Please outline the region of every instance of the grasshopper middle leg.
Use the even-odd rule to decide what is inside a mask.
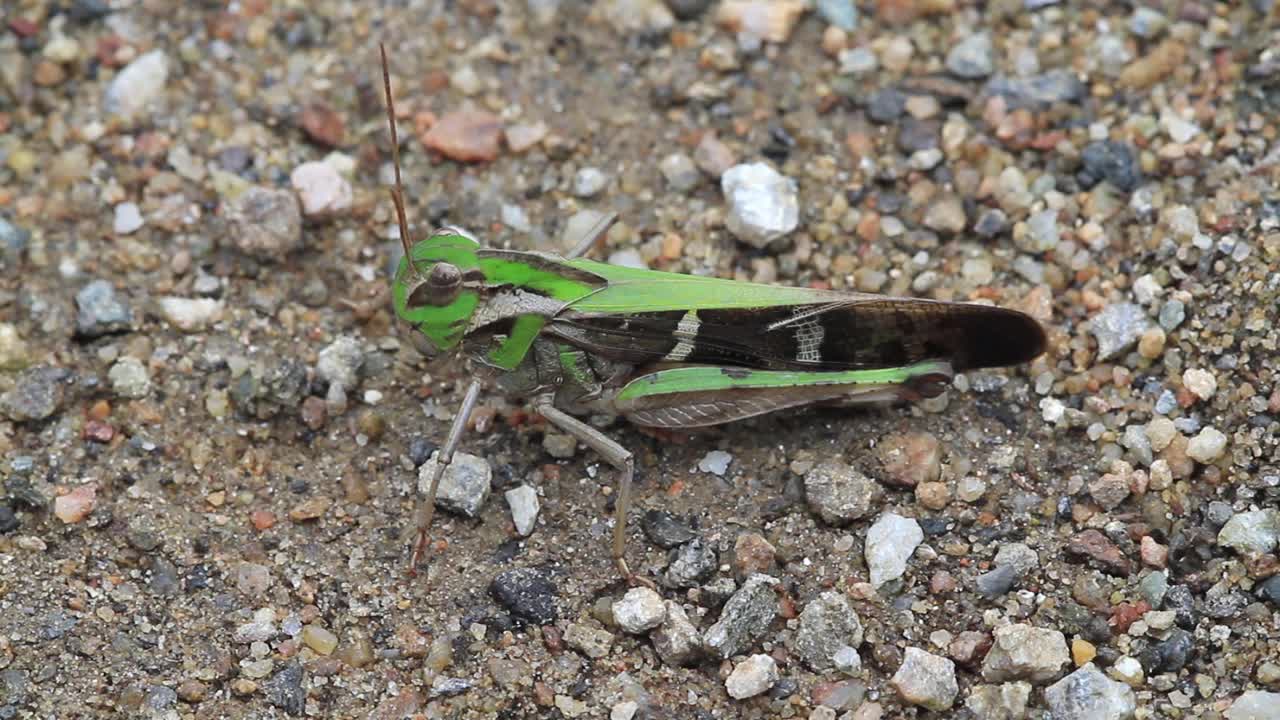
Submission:
[[[626,526],[634,474],[634,459],[632,453],[600,431],[553,406],[551,396],[544,396],[535,401],[533,408],[550,423],[588,445],[619,472],[618,491],[615,506],[615,523],[612,542],[612,555],[616,568],[630,585],[641,581],[630,571],[625,556]]]

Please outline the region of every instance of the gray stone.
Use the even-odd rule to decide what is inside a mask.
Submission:
[[[146,53],[134,59],[115,75],[106,91],[103,102],[103,108],[108,114],[120,116],[126,120],[138,119],[161,95],[168,76],[168,60],[164,51],[157,49]]]
[[[55,415],[61,407],[64,397],[63,386],[70,374],[67,370],[46,365],[37,365],[26,370],[19,374],[12,387],[0,397],[0,410],[7,418],[16,422],[25,422],[46,420]]]
[[[689,620],[681,604],[671,601],[665,601],[666,617],[662,625],[652,631],[650,637],[655,650],[665,664],[675,667],[685,667],[697,664],[705,654],[705,648],[701,637],[696,628]]]
[[[965,702],[966,707],[978,718],[985,720],[1023,720],[1026,716],[1026,711],[1032,688],[1031,683],[1021,681],[997,685],[985,684],[974,686]]]
[[[439,482],[436,498],[437,507],[469,517],[476,517],[491,491],[492,471],[487,461],[477,456],[466,453],[456,453]],[[429,492],[431,476],[436,470],[438,451],[419,470],[418,492],[424,495]]]
[[[349,336],[340,336],[319,352],[316,365],[316,375],[328,385],[336,384],[348,390],[355,390],[360,380],[360,371],[365,361],[365,353],[359,341]]]
[[[535,488],[526,484],[505,491],[504,495],[510,509],[516,534],[521,537],[526,537],[533,532],[540,509],[540,502]]]
[[[675,589],[694,587],[709,577],[715,569],[717,560],[714,547],[698,538],[672,549],[669,553],[669,563],[661,579],[663,586]]]
[[[1270,553],[1280,541],[1280,510],[1269,508],[1267,509],[1244,512],[1233,515],[1222,528],[1217,537],[1218,545],[1231,548],[1241,553]]]
[[[809,506],[828,525],[842,526],[866,516],[877,505],[882,492],[880,485],[864,474],[837,460],[830,460],[819,463],[804,475],[805,498]]]
[[[704,636],[705,646],[723,660],[744,653],[764,635],[777,613],[778,603],[775,587],[779,581],[771,576],[757,573],[750,576],[726,603],[717,622],[709,628]]]
[[[1168,18],[1159,11],[1148,7],[1138,6],[1130,17],[1128,24],[1129,29],[1133,34],[1145,39],[1151,39],[1162,33],[1168,24]]]
[[[127,332],[132,329],[133,317],[132,312],[126,301],[117,296],[114,286],[106,280],[95,280],[83,287],[76,295],[77,315],[77,335],[86,338],[94,338],[109,334]]]
[[[565,630],[563,638],[568,646],[580,652],[587,657],[594,659],[603,658],[608,654],[614,639],[614,635],[606,630],[591,624],[579,623],[570,623]]]
[[[1087,664],[1045,689],[1045,700],[1051,711],[1054,720],[1126,720],[1133,717],[1136,709],[1136,700],[1133,690],[1123,683],[1109,679],[1091,663]]]
[[[1062,667],[1070,661],[1065,637],[1060,631],[1039,628],[1024,624],[1014,624],[995,629],[993,636],[993,645],[983,662],[982,677],[989,682],[1000,682],[1016,680],[1029,680],[1035,682],[1043,682],[1059,677]]]
[[[1019,248],[1027,252],[1036,253],[1044,253],[1056,248],[1060,240],[1060,234],[1058,226],[1058,213],[1054,210],[1045,210],[1032,214],[1027,220],[1025,235],[1017,237]]]
[[[1243,692],[1226,711],[1224,716],[1226,720],[1274,720],[1280,717],[1280,693],[1255,690]]]
[[[620,599],[612,604],[613,616],[620,628],[631,634],[642,634],[662,624],[666,617],[666,607],[660,595],[655,591],[646,587],[636,587],[631,589]]]
[[[227,234],[233,247],[245,255],[262,260],[280,260],[303,245],[302,216],[298,198],[292,190],[258,186],[249,188],[234,199],[225,203],[224,214],[227,224]]]
[[[108,378],[112,386],[113,392],[120,397],[134,399],[145,397],[150,390],[150,378],[146,366],[135,357],[126,356],[120,358],[113,364],[108,373]]]
[[[936,711],[942,711],[951,707],[959,691],[954,663],[950,660],[915,647],[908,647],[905,651],[903,661],[889,682],[904,701]]]
[[[268,681],[262,684],[262,688],[267,699],[274,706],[281,709],[290,716],[302,716],[305,709],[306,690],[303,686],[303,669],[300,663],[295,660],[288,663]]]
[[[737,165],[725,172],[721,178],[721,187],[728,204],[726,226],[737,239],[759,249],[764,249],[773,241],[790,233],[799,225],[798,187],[795,181],[780,174],[766,163],[758,162]]]
[[[905,573],[908,560],[923,540],[923,531],[916,520],[885,512],[868,530],[865,542],[865,555],[871,582],[877,588],[900,577]]]
[[[990,35],[982,33],[967,36],[951,49],[946,58],[946,67],[953,75],[965,79],[980,79],[991,75],[994,70],[994,49]]]
[[[701,174],[693,159],[684,153],[677,152],[668,155],[660,161],[659,168],[669,186],[674,190],[681,192],[686,192],[693,189],[701,180]]]
[[[1096,315],[1091,322],[1091,330],[1098,343],[1098,361],[1104,361],[1113,358],[1132,347],[1151,326],[1151,320],[1139,305],[1132,303],[1117,303],[1109,305]]]
[[[563,433],[547,432],[543,438],[542,447],[551,456],[558,459],[567,459],[571,458],[576,454],[577,444],[577,440],[574,436]]]
[[[800,613],[798,629],[795,638],[795,653],[814,670],[821,672],[836,667],[836,656],[848,647],[855,650],[863,642],[863,628],[859,617],[842,593],[835,591],[827,591],[810,601]]]

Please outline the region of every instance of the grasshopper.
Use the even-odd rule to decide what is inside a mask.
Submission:
[[[414,344],[429,358],[461,352],[479,372],[469,383],[414,519],[417,535],[409,565],[413,573],[427,548],[438,485],[457,448],[486,382],[511,396],[525,398],[547,422],[590,447],[619,473],[611,554],[619,573],[630,583],[637,582],[625,559],[626,521],[631,502],[634,461],[631,451],[576,416],[599,413],[622,417],[639,426],[670,430],[702,428],[788,409],[911,401],[936,397],[948,387],[956,371],[1025,363],[1044,352],[1047,337],[1038,322],[1024,313],[992,306],[759,284],[617,266],[582,258],[608,230],[613,215],[596,225],[566,256],[487,248],[461,229],[445,227],[416,242],[410,242],[403,200],[392,95],[384,47],[382,61],[395,176],[392,192],[404,253],[391,285],[394,311],[410,327]]]

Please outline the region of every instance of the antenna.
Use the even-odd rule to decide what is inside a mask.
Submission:
[[[385,99],[390,132],[395,182],[390,192],[398,219],[400,239],[410,271],[417,275],[416,266],[413,262],[404,202],[399,158],[397,128],[385,44],[380,42],[379,46],[380,50]]]

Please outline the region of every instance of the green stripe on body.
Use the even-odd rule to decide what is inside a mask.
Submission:
[[[681,367],[658,371],[633,380],[618,393],[615,400],[620,403],[638,400],[646,397],[686,393],[724,391],[733,389],[788,388],[830,385],[897,385],[917,377],[930,374],[952,375],[950,364],[940,361],[927,361],[908,366],[879,369],[824,372],[755,370],[704,366]]]

